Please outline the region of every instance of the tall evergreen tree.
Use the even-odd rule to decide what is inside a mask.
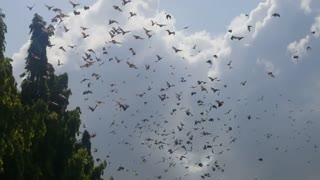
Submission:
[[[54,71],[52,66],[48,62],[46,54],[46,47],[50,44],[49,37],[53,35],[54,28],[52,26],[46,27],[46,23],[40,15],[36,14],[32,20],[32,24],[29,26],[31,35],[31,42],[30,46],[28,50],[28,55],[26,58],[26,65],[25,67],[26,71],[21,77],[27,76],[22,84],[22,90],[21,94],[24,102],[32,103],[37,101],[37,100],[41,99],[47,102],[50,95],[49,92],[48,81],[52,81]]]
[[[68,88],[68,76],[66,73],[58,76],[54,74],[54,67],[47,61],[46,48],[50,43],[49,38],[53,35],[54,29],[50,24],[48,27],[42,17],[36,13],[30,26],[31,42],[26,60],[26,71],[20,76],[24,78],[21,87],[21,93],[18,92],[12,73],[11,60],[3,57],[5,45],[4,36],[6,32],[6,27],[3,21],[4,15],[0,15],[0,42],[1,46],[0,67],[0,103],[0,179],[100,179],[106,166],[106,161],[96,166],[91,155],[90,137],[83,137],[85,143],[78,141],[76,136],[79,132],[80,122],[80,112],[78,108],[74,110],[67,110],[68,100],[72,92]]]
[[[0,7],[0,58],[3,58],[4,56],[3,54],[5,50],[5,33],[7,32],[7,28],[6,25],[3,20],[5,18],[5,14],[2,13],[2,9]]]
[[[37,113],[45,110],[45,106],[40,103],[35,104],[32,106],[23,106],[20,99],[15,80],[12,74],[12,67],[10,63],[12,60],[8,58],[4,58],[5,40],[6,26],[4,22],[5,15],[1,13],[0,18],[0,42],[1,46],[0,67],[0,119],[0,179],[22,179],[24,175],[27,157],[31,152],[33,141],[43,136],[45,131],[44,123],[41,119],[42,113]]]
[[[87,151],[90,156],[91,154],[91,144],[90,139],[91,137],[88,131],[86,130],[85,130],[82,137],[82,144]]]
[[[95,168],[93,159],[90,153],[84,153],[82,148],[86,148],[76,140],[76,134],[78,133],[81,121],[80,120],[80,112],[77,110],[67,111],[68,100],[71,93],[70,89],[68,89],[68,76],[66,73],[58,76],[54,74],[54,68],[48,61],[46,54],[46,49],[50,44],[49,38],[53,35],[54,29],[50,24],[47,28],[46,23],[40,15],[36,14],[35,15],[30,26],[31,42],[26,60],[26,77],[22,84],[22,101],[27,104],[36,102],[40,100],[48,104],[48,117],[50,118],[45,120],[46,128],[46,133],[43,140],[35,151],[35,161],[44,162],[40,167],[46,167],[42,173],[45,174],[46,179],[59,179],[65,177],[72,178],[69,173],[73,171],[70,170],[66,171],[65,167],[71,168],[75,168],[73,165],[86,167],[86,171],[74,171],[74,178],[84,177],[91,178],[100,178],[104,168],[105,164],[101,164],[99,167]],[[75,159],[77,163],[73,163]]]

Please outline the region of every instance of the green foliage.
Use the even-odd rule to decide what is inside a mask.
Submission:
[[[92,156],[89,156],[86,150],[81,148],[75,153],[73,155],[68,161],[67,169],[68,173],[65,175],[63,179],[82,179],[86,180],[93,179],[102,179],[99,177],[101,177],[103,170],[106,166],[106,162],[102,163],[98,167],[92,168],[94,166]]]
[[[2,12],[1,7],[0,10],[0,58],[3,58],[4,56],[3,54],[5,50],[5,33],[7,32],[7,28],[6,25],[3,20],[5,17],[5,16]]]
[[[91,154],[91,146],[90,137],[91,139],[89,132],[86,130],[85,130],[82,137],[82,144],[88,153],[90,156]]]
[[[10,170],[10,172],[0,176],[7,177],[11,179],[15,179],[23,176],[22,170],[24,169],[24,156],[30,152],[34,143],[44,135],[46,131],[44,121],[45,113],[47,110],[46,104],[40,102],[36,103],[31,106],[23,106],[20,100],[15,81],[12,75],[12,68],[10,62],[12,60],[5,58],[0,58],[0,82],[3,86],[0,86],[0,130],[1,134],[0,139],[0,174],[6,170]]]
[[[21,94],[24,102],[32,103],[40,99],[41,99],[47,102],[50,96],[48,83],[52,83],[54,75],[54,70],[51,64],[49,64],[47,59],[46,52],[46,47],[50,44],[49,37],[53,35],[53,28],[46,27],[46,23],[40,15],[36,14],[32,20],[32,24],[29,26],[31,35],[31,42],[30,46],[28,50],[28,55],[26,58],[26,67],[25,65],[26,72],[23,73],[26,77],[22,83],[22,90]]]
[[[80,109],[67,111],[68,101],[71,91],[68,87],[68,76],[66,73],[58,76],[54,74],[54,69],[52,65],[48,63],[46,55],[46,47],[50,44],[49,37],[53,35],[52,26],[47,27],[41,16],[35,14],[30,26],[31,42],[26,61],[26,70],[23,74],[24,79],[21,86],[21,93],[17,89],[17,85],[12,74],[11,60],[3,57],[4,45],[4,35],[6,31],[6,27],[3,21],[4,15],[0,14],[0,46],[1,50],[0,63],[0,162],[0,179],[88,179],[92,179],[96,180],[100,179],[106,166],[106,161],[96,166],[94,160],[91,154],[91,148],[90,135],[86,130],[83,134],[81,143],[77,140],[77,136],[81,122],[80,117]]]

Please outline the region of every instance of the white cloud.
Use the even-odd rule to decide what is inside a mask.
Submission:
[[[311,0],[300,0],[300,5],[302,9],[303,9],[305,13],[311,13],[312,11],[310,6],[311,2]]]
[[[237,35],[244,35],[248,36],[249,35],[249,38],[254,38],[258,35],[261,29],[262,29],[269,24],[267,23],[272,19],[271,15],[276,12],[274,11],[277,7],[277,3],[278,1],[271,0],[267,0],[267,1],[259,3],[259,4],[255,9],[250,12],[249,17],[247,17],[243,14],[237,17],[235,17],[229,26],[229,29],[232,29],[236,36]],[[248,30],[247,26],[248,26],[250,25],[252,26],[251,31],[251,33]],[[252,37],[249,34],[251,34],[253,33]]]
[[[320,35],[320,16],[316,17],[314,22],[312,26],[311,27],[311,32],[312,32],[316,33],[314,35],[318,38]]]
[[[12,57],[13,61],[14,60],[12,64],[13,68],[13,73],[16,79],[18,84],[20,84],[22,80],[19,78],[20,74],[21,74],[25,71],[24,66],[25,68],[25,59],[27,56],[27,52],[30,45],[30,39],[28,42],[23,45],[20,49],[18,53],[14,53]]]
[[[287,48],[291,55],[291,57],[298,56],[300,60],[302,58],[307,54],[308,48],[308,47],[312,48],[309,46],[308,46],[310,42],[310,37],[308,34],[307,36],[299,40],[299,42],[297,41],[295,41],[289,44]],[[293,60],[295,59],[293,58],[292,58]]]
[[[274,64],[270,61],[263,59],[257,59],[257,64],[265,66],[264,67],[265,72],[272,72],[276,75],[279,75],[279,71],[276,71]]]

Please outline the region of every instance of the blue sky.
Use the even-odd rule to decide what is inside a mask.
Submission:
[[[72,6],[66,1],[44,2],[61,8],[69,17],[56,27],[55,36],[50,39],[55,46],[48,49],[48,60],[54,65],[57,73],[68,72],[70,79],[69,86],[73,92],[70,102],[70,108],[81,107],[83,113],[82,118],[86,129],[97,134],[92,140],[94,148],[99,150],[93,155],[109,162],[104,177],[112,175],[117,179],[183,179],[210,179],[214,177],[221,180],[270,179],[316,180],[320,175],[317,169],[320,164],[318,148],[320,104],[318,93],[320,89],[319,67],[320,3],[312,0],[302,0],[220,1],[183,1],[135,0],[123,7],[120,0],[77,1],[91,6],[89,11],[79,10],[82,15],[74,16]],[[29,1],[27,4],[10,2],[1,6],[6,15],[9,32],[7,36],[7,55],[13,58],[14,73],[20,83],[18,76],[23,69],[28,43],[28,27],[35,12],[41,14],[49,22],[54,13],[47,10],[42,3]],[[108,32],[115,26],[131,32],[111,38]],[[96,53],[89,53],[93,63],[89,68],[81,68],[86,63],[83,59],[90,48]],[[116,25],[108,25],[109,18],[116,20],[120,23]],[[96,105],[98,101],[102,101],[92,113],[88,107]],[[151,20],[166,26],[163,27],[152,26]],[[137,16],[128,19],[129,12],[136,12]],[[151,38],[147,37],[143,28],[150,30]],[[125,112],[118,103],[129,105]],[[31,12],[25,6],[37,4]],[[113,9],[112,5],[118,5],[124,12]],[[84,90],[92,90],[93,94],[83,95]],[[166,30],[174,31],[176,35],[168,35]],[[81,32],[89,34],[88,38],[83,38]],[[232,37],[244,37],[240,40],[231,40]],[[66,34],[63,25],[71,29]],[[141,36],[143,40],[135,39],[133,35]],[[170,20],[165,17],[168,13],[173,16]],[[83,32],[79,26],[89,27]],[[122,44],[111,44],[112,39]],[[120,166],[126,169],[123,171],[117,171]],[[60,46],[66,48],[66,52],[61,51]],[[64,64],[58,67],[58,59]],[[72,49],[67,45],[77,45]],[[176,53],[174,47],[182,51]],[[272,16],[279,12],[280,17]],[[137,68],[130,68],[131,63]],[[84,78],[90,79],[81,83]]]
[[[183,5],[180,1],[159,0],[159,9],[171,13],[178,19],[177,26],[183,27],[188,25],[192,31],[206,30],[214,34],[223,33],[226,29],[229,22],[236,16],[242,13],[247,13],[256,6],[262,0],[253,0],[243,3],[239,1],[235,2],[231,0],[204,0],[199,3],[192,0],[187,0],[183,1]],[[33,0],[22,2],[18,0],[14,0],[10,1],[4,1],[0,3],[4,13],[8,16],[6,18],[9,31],[7,35],[7,49],[6,53],[9,57],[20,48],[28,38],[28,27],[35,12],[48,19],[48,24],[53,13],[48,11],[44,5],[44,4],[53,5],[62,9],[67,12],[72,10],[72,6],[67,1],[59,1],[52,3],[52,1],[46,0],[40,2]],[[87,0],[82,3],[89,5],[95,2],[94,0]],[[34,10],[30,11],[26,6],[31,6],[35,4]],[[194,13],[196,9],[197,13]]]

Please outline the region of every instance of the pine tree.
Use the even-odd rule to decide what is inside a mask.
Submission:
[[[0,7],[0,56],[1,60],[4,56],[3,54],[5,50],[5,33],[7,32],[7,28],[6,25],[3,20],[5,18],[5,14],[2,13],[2,9]]]
[[[76,138],[80,125],[80,113],[77,109],[69,111],[66,110],[71,92],[68,88],[68,76],[66,73],[58,76],[54,74],[54,68],[48,61],[46,54],[46,49],[50,44],[49,38],[53,35],[54,29],[50,24],[47,28],[46,23],[41,16],[36,13],[30,26],[31,42],[26,61],[26,77],[22,84],[22,101],[27,104],[36,102],[40,100],[48,104],[48,119],[45,120],[46,128],[46,134],[38,149],[35,150],[35,161],[44,162],[41,166],[46,168],[40,173],[44,174],[45,179],[60,179],[66,177],[76,179],[81,177],[99,179],[105,166],[104,162],[97,167],[94,167],[94,161],[90,153],[83,153],[85,147],[78,142]],[[72,167],[78,169],[79,165],[85,167],[86,171],[72,171]],[[73,174],[69,172],[75,172]]]
[[[26,71],[20,77],[26,77],[22,83],[22,90],[21,94],[24,102],[31,103],[35,102],[40,99],[48,103],[50,97],[48,83],[52,83],[52,79],[54,75],[54,70],[52,66],[48,62],[46,54],[46,49],[48,45],[50,45],[49,37],[53,35],[54,28],[52,26],[46,27],[46,23],[40,15],[36,14],[35,15],[30,26],[29,25],[31,36],[31,42],[30,46],[28,50],[28,55],[26,59],[26,65],[25,67]]]
[[[3,21],[4,15],[0,15],[0,46],[1,50],[0,63],[0,99],[0,179],[95,179],[100,179],[106,166],[106,162],[103,162],[96,167],[91,152],[90,134],[88,132],[89,138],[84,136],[81,142],[77,140],[77,136],[81,122],[80,117],[80,109],[71,110],[67,110],[69,96],[71,95],[71,91],[68,87],[68,75],[65,73],[58,76],[54,74],[54,68],[48,61],[46,54],[46,49],[50,44],[49,38],[53,35],[54,29],[50,24],[48,27],[42,17],[36,13],[30,26],[31,42],[26,60],[26,71],[20,76],[24,78],[21,87],[21,94],[17,89],[12,73],[11,60],[3,57],[3,53],[5,48],[4,34],[6,33],[6,27]]]
[[[12,74],[12,67],[10,63],[12,60],[4,57],[3,53],[5,49],[5,40],[6,26],[4,22],[5,15],[0,12],[0,44],[1,44],[0,61],[0,118],[0,179],[23,179],[27,160],[26,160],[31,152],[33,141],[43,136],[45,131],[44,123],[41,119],[42,114],[37,112],[45,111],[45,106],[40,103],[35,104],[32,106],[23,106],[21,102],[19,93],[17,89],[17,85]]]
[[[82,137],[82,144],[87,151],[88,154],[91,155],[91,144],[90,139],[91,137],[88,131],[86,130],[85,130]]]

